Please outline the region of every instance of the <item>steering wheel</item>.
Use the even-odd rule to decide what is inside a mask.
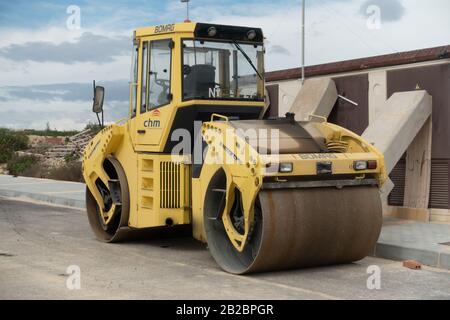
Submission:
[[[155,83],[158,85],[163,87],[163,90],[168,90],[170,87],[170,80],[161,79],[157,79],[155,76]]]
[[[186,64],[184,65],[183,66],[183,75],[187,75],[191,73],[191,68],[192,70],[191,66],[190,66]]]

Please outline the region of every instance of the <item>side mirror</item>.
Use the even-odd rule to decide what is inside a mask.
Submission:
[[[103,107],[105,92],[105,88],[100,86],[95,86],[94,92],[94,96],[93,111],[94,113],[98,114],[103,112]]]

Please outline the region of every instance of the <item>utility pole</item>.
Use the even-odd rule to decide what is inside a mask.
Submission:
[[[182,3],[186,3],[186,18],[185,22],[190,22],[189,15],[189,4],[190,0],[181,0]]]
[[[302,80],[301,78],[302,84],[302,86],[305,80],[305,4],[306,0],[302,0],[302,28],[301,33],[302,41],[301,39],[302,53],[302,59],[301,63],[302,75]]]

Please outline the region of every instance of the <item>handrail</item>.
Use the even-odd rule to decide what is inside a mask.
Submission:
[[[327,123],[327,121],[328,121],[326,117],[321,116],[313,114],[310,114],[309,116],[309,120],[312,121],[314,119],[322,120],[322,123]]]
[[[127,121],[128,121],[129,118],[123,118],[115,122],[117,125],[123,124]]]
[[[227,121],[225,122],[229,122],[229,118],[226,116],[225,116],[218,114],[212,114],[211,118],[211,122],[214,122],[216,117],[217,118]]]

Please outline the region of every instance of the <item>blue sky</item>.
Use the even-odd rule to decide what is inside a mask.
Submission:
[[[95,79],[105,84],[107,91],[107,120],[114,120],[126,114],[127,108],[128,81],[130,70],[131,35],[134,28],[142,26],[181,21],[185,18],[185,6],[178,0],[128,0],[108,1],[92,0],[48,1],[0,0],[0,127],[5,126],[13,128],[44,128],[48,121],[52,127],[59,129],[80,129],[89,121],[96,120],[90,112],[91,102],[91,81]],[[450,0],[307,0],[307,38],[306,61],[309,65],[450,44]],[[191,0],[191,19],[195,21],[257,26],[263,27],[267,40],[266,70],[276,70],[300,66],[300,0],[251,0],[247,1],[227,0],[217,1]],[[66,24],[68,17],[67,8],[73,4],[80,8],[81,29],[69,30]],[[374,17],[373,6],[379,9],[379,16]],[[380,22],[374,29],[374,21]]]
[[[48,1],[38,0],[34,1],[24,0],[19,0],[15,1],[3,1],[0,5],[0,26],[4,27],[33,28],[38,28],[47,25],[56,25],[65,23],[67,17],[63,14],[70,5],[78,5],[83,11],[83,24],[88,28],[96,25],[100,21],[114,15],[120,10],[127,10],[127,8],[138,8],[143,11],[154,11],[159,12],[164,11],[168,3],[167,1],[146,1],[142,0],[126,1],[88,1]],[[127,14],[123,14],[122,18],[117,28],[129,27],[133,28],[133,22]],[[140,19],[142,23],[144,19]]]

